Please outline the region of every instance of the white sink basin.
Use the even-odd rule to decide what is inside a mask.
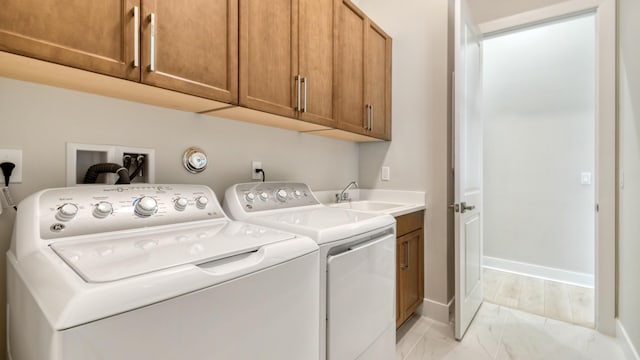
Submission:
[[[406,207],[408,204],[398,203],[394,203],[379,201],[365,200],[360,201],[355,201],[345,202],[341,203],[329,204],[329,206],[333,207],[350,209],[362,211],[375,212],[387,212],[390,210],[397,208]]]

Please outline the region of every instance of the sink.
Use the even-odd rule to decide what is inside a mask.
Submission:
[[[333,207],[350,209],[363,211],[376,212],[384,212],[395,208],[406,207],[408,204],[398,203],[392,203],[388,202],[367,200],[361,201],[355,201],[339,203],[330,204],[329,206]]]

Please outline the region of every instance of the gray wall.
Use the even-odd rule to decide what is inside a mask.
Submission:
[[[621,174],[624,173],[624,185],[619,188],[618,259],[618,317],[637,351],[640,351],[640,260],[640,212],[637,207],[640,200],[640,48],[638,44],[638,34],[640,34],[640,24],[637,19],[640,12],[640,3],[636,0],[619,0],[619,156],[619,167]]]
[[[226,187],[238,182],[250,181],[250,160],[261,160],[269,180],[290,180],[307,182],[315,190],[337,189],[358,177],[358,144],[245,123],[172,110],[8,79],[0,78],[0,148],[23,149],[23,183],[10,186],[15,201],[19,201],[29,194],[44,188],[65,186],[66,142],[97,144],[110,144],[154,148],[156,157],[156,183],[197,183],[211,186],[220,200]],[[209,165],[203,173],[196,175],[186,172],[182,167],[182,153],[190,146],[200,146],[209,156]],[[8,248],[15,215],[13,210],[5,209],[0,216],[0,254],[4,254]],[[5,303],[5,256],[0,257],[0,303]],[[5,334],[4,311],[0,311],[0,343],[4,347]]]
[[[483,98],[484,132],[484,255],[507,260],[594,275],[594,239],[595,73],[595,17],[589,15],[504,34],[484,40]],[[580,176],[582,172],[592,173],[592,185],[581,185]]]
[[[448,167],[448,107],[450,60],[448,54],[448,22],[449,0],[428,1],[414,0],[359,0],[357,5],[393,37],[392,95],[393,139],[391,143],[360,144],[360,164],[359,168],[361,185],[366,188],[419,190],[427,192],[427,207],[425,225],[425,298],[446,305],[453,295],[453,264],[451,256],[451,243],[448,239],[447,200],[449,178]],[[379,179],[382,165],[391,167],[391,180],[385,183]]]

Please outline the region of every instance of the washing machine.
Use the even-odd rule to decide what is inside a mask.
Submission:
[[[9,357],[14,360],[80,360],[103,359],[133,360],[188,359],[252,360],[259,359],[318,359],[319,315],[318,245],[307,237],[248,223],[230,220],[225,214],[211,189],[201,185],[149,185],[145,184],[48,189],[32,195],[20,202],[10,249],[7,253],[7,340]]]
[[[226,212],[231,218],[287,231],[309,237],[316,241],[320,247],[320,299],[320,358],[332,360],[387,360],[395,358],[395,241],[395,219],[391,216],[360,212],[347,209],[331,208],[320,203],[306,184],[291,182],[238,183],[226,190],[223,204]]]

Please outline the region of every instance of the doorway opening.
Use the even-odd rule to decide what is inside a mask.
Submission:
[[[596,128],[596,15],[592,12],[538,24],[488,37],[483,40],[483,210],[484,214],[483,235],[484,297],[486,301],[593,328],[595,324],[595,286]]]

